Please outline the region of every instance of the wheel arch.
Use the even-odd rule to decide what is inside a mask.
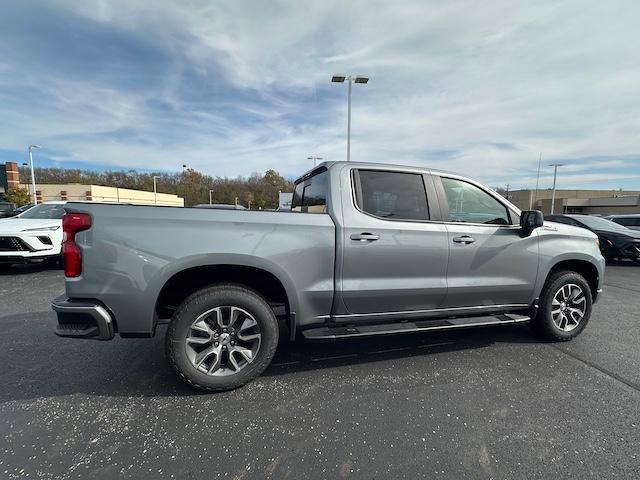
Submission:
[[[291,313],[296,311],[297,303],[295,292],[290,284],[280,271],[276,273],[263,265],[258,266],[250,262],[234,262],[232,263],[208,263],[196,265],[188,265],[174,271],[162,285],[157,296],[154,308],[155,317],[159,319],[171,317],[175,308],[190,295],[203,288],[218,283],[233,283],[247,287],[262,295],[272,308],[279,320],[289,320]]]
[[[600,274],[597,266],[588,260],[580,259],[565,259],[556,262],[550,267],[545,276],[544,281],[540,289],[548,280],[553,273],[560,271],[573,271],[583,276],[589,285],[593,301],[595,302],[598,292],[600,278]]]

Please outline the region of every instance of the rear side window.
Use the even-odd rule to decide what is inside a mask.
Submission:
[[[394,220],[429,220],[429,216],[426,192],[422,175],[418,174],[385,171],[363,170],[357,170],[355,174],[356,192],[356,202],[360,210],[377,217]]]
[[[640,226],[640,218],[626,217],[620,217],[616,218],[611,219],[618,224],[628,227],[631,226]]]
[[[313,213],[327,213],[326,203],[328,186],[327,183],[327,172],[326,168],[318,173],[306,179],[304,179],[295,185],[294,193],[291,206],[292,212]]]

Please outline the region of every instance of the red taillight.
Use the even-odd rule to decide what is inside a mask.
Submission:
[[[82,256],[80,248],[75,242],[75,237],[76,233],[89,229],[91,226],[91,219],[90,215],[81,213],[68,213],[63,216],[63,235],[62,252],[66,277],[77,277],[81,275],[82,271]]]

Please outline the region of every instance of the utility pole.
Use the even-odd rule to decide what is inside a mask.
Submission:
[[[156,180],[161,177],[157,176],[153,176],[153,182],[154,200],[154,204],[157,205],[157,185]]]
[[[506,184],[506,188],[505,197],[508,201],[509,200],[509,196],[510,184]]]
[[[314,164],[314,168],[315,168],[317,164],[316,163],[317,160],[323,160],[323,157],[314,156],[310,156],[306,158],[308,159],[306,160],[313,160]]]
[[[38,145],[29,145],[28,150],[30,163],[31,173],[31,180],[33,192],[33,201],[34,205],[37,205],[37,200],[36,187],[34,169],[32,151],[33,149],[37,149],[42,148]]]
[[[213,190],[209,190],[209,204],[212,205],[212,194]]]
[[[554,211],[555,198],[556,190],[557,168],[564,165],[560,163],[554,163],[548,165],[554,167],[554,177],[552,190],[551,211],[550,213],[553,215]]]
[[[539,181],[541,166],[541,151],[539,154],[539,159],[537,175],[536,184],[533,200],[531,201],[530,199],[530,209],[532,209],[537,199],[537,194],[539,186]]]

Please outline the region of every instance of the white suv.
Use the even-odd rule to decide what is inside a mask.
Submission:
[[[33,207],[18,216],[0,220],[0,264],[39,262],[50,260],[57,261],[60,257],[62,238],[62,217],[65,213],[64,208],[65,200],[56,202],[47,202]]]

